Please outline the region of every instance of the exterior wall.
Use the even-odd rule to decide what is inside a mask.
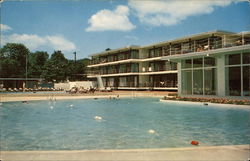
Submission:
[[[55,89],[61,89],[68,90],[72,88],[73,87],[84,87],[86,89],[91,87],[95,87],[95,83],[91,81],[77,81],[75,82],[59,83],[55,83],[54,86]]]

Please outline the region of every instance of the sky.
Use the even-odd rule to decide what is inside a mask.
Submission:
[[[22,0],[18,1],[14,0],[5,0],[1,4],[1,17],[0,21],[1,37],[1,48],[8,42],[15,43],[21,43],[28,47],[31,52],[40,51],[47,51],[50,55],[56,50],[61,50],[68,59],[74,59],[73,51],[77,53],[77,59],[87,58],[92,54],[101,52],[108,48],[114,49],[132,45],[137,45],[141,46],[164,41],[171,40],[194,34],[216,30],[222,30],[234,32],[250,31],[250,5],[249,1],[243,0],[70,0]]]

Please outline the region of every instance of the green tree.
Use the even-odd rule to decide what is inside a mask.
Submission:
[[[45,69],[45,65],[48,60],[49,56],[47,52],[40,51],[36,51],[38,52],[32,53],[30,54],[29,61],[30,66],[29,67],[28,72],[29,77],[41,78],[39,77],[41,77],[43,72]]]
[[[84,58],[86,59],[81,59],[76,61],[76,62],[72,60],[69,60],[68,69],[68,76],[71,81],[80,80],[85,80],[86,78],[86,71],[87,65],[89,61],[89,59]]]
[[[13,43],[7,43],[4,47],[0,49],[0,69],[1,77],[9,77],[7,78],[16,77],[23,77],[23,79],[26,75],[26,59],[28,59],[30,53],[28,48],[26,48],[23,44]]]
[[[51,56],[51,58],[47,61],[45,65],[45,69],[42,74],[43,79],[44,78],[48,81],[54,81],[58,82],[66,80],[67,76],[67,74],[68,60],[66,59],[61,51],[54,51],[54,52]]]

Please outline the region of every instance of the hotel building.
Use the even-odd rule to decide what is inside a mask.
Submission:
[[[88,78],[97,78],[102,81],[105,87],[111,87],[115,89],[146,90],[178,90],[178,94],[182,96],[250,96],[250,32],[235,33],[223,31],[211,31],[182,38],[153,44],[146,46],[130,46],[112,50],[107,50],[103,52],[91,55],[91,60],[88,66],[89,70]]]

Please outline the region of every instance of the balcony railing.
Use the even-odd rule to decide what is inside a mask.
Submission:
[[[98,64],[106,63],[118,61],[132,59],[138,59],[139,55],[138,57],[138,52],[137,54],[127,53],[120,53],[120,54],[109,56],[105,56],[99,57],[99,59],[90,60],[89,65],[93,65]]]
[[[191,41],[189,42],[185,42],[177,44],[170,44],[162,47],[162,49],[161,53],[153,54],[149,54],[149,58],[163,56],[168,56],[173,55],[190,53],[195,52],[201,52],[205,51],[231,47],[237,46],[246,45],[250,44],[250,38],[248,34],[248,37],[242,37],[238,36],[232,37],[224,37],[223,39],[220,37],[209,38],[198,40]]]
[[[92,71],[87,74],[90,75],[102,75],[113,74],[117,74],[132,73],[138,73],[138,70],[134,70],[128,69],[126,70],[115,70],[101,71]]]
[[[167,66],[165,66],[153,68],[151,67],[147,67],[149,68],[143,67],[141,71],[142,72],[155,72],[166,71],[170,71],[177,70],[177,65],[174,65],[170,66],[165,67]]]
[[[201,52],[205,51],[231,47],[238,46],[246,45],[250,44],[250,34],[240,36],[238,35],[230,35],[219,37],[211,37],[198,40],[193,40],[191,41],[174,44],[166,44],[166,45],[159,48],[151,49],[148,50],[148,56],[145,58],[152,58],[157,57],[174,55],[181,54],[185,54],[195,52]],[[139,59],[138,56],[132,56],[131,53],[120,53],[120,55],[109,57],[99,57],[99,59],[94,59],[90,61],[89,65],[92,65],[105,63],[131,59]]]

